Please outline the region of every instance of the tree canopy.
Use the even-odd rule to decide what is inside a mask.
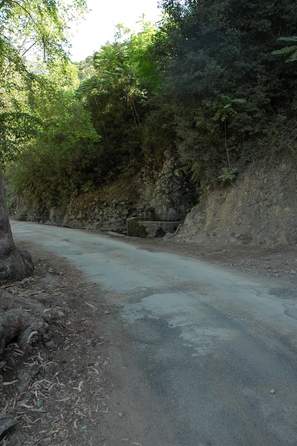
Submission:
[[[268,1],[252,0],[247,3],[242,0],[162,0],[163,17],[158,27],[144,22],[140,32],[131,32],[120,24],[116,31],[115,38],[78,65],[67,60],[64,30],[69,18],[69,9],[63,1],[13,1],[2,2],[0,20],[2,29],[0,47],[1,93],[2,112],[0,116],[1,160],[6,164],[16,190],[41,205],[66,203],[74,194],[98,188],[123,174],[133,175],[146,163],[157,165],[162,162],[164,152],[170,150],[179,155],[184,165],[184,172],[189,172],[198,187],[220,181],[230,182],[245,165],[260,156],[269,156],[276,150],[283,150],[286,144],[283,136],[286,126],[292,127],[297,104],[296,39],[297,7],[291,0]],[[27,57],[29,50],[34,52],[34,63],[28,64]],[[81,8],[84,2],[72,1],[72,8]],[[16,38],[19,32],[23,39]]]
[[[1,107],[0,118],[0,161],[4,161],[13,157],[22,150],[40,129],[41,121],[35,109],[35,101],[38,96],[42,96],[46,88],[43,77],[40,73],[57,70],[57,65],[66,68],[62,76],[67,80],[67,48],[65,34],[66,24],[75,10],[83,10],[85,0],[74,0],[70,2],[46,0],[5,0],[0,3],[0,103]]]

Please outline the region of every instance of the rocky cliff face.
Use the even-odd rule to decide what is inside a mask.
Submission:
[[[168,153],[162,167],[158,172],[145,166],[135,177],[123,177],[97,191],[73,197],[66,207],[46,209],[41,212],[34,207],[18,206],[17,217],[25,219],[77,228],[94,229],[127,233],[127,220],[138,227],[137,219],[172,222],[170,227],[175,228],[184,221],[175,237],[177,241],[194,242],[221,246],[233,244],[275,247],[273,246],[297,244],[297,169],[296,161],[288,158],[266,162],[256,163],[248,168],[231,187],[219,187],[205,193],[200,198],[200,203],[194,207],[197,195],[181,171],[178,160]],[[151,232],[162,235],[165,231],[154,225],[149,227],[141,225],[140,235],[144,236]]]
[[[248,170],[232,186],[211,191],[203,196],[199,204],[192,209],[177,236],[178,240],[218,244],[218,245],[237,244],[261,245],[271,247],[282,245],[297,244],[297,174],[296,161],[289,159],[284,159],[280,161],[272,161],[250,166]]]
[[[53,208],[45,208],[41,210],[34,206],[28,206],[20,199],[15,213],[16,218],[33,221],[66,226],[74,228],[84,228],[127,233],[127,222],[129,218],[134,217],[145,220],[174,221],[182,221],[195,203],[196,194],[189,182],[181,170],[178,158],[167,152],[162,168],[157,171],[146,166],[134,177],[123,176],[113,183],[96,191],[72,197],[69,203],[65,207],[60,206]]]

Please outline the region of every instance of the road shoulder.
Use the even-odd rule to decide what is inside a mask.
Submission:
[[[99,290],[97,285],[87,282],[79,272],[62,259],[49,254],[28,243],[22,245],[32,253],[36,267],[34,276],[20,282],[0,287],[1,298],[0,307],[2,314],[9,309],[20,308],[25,312],[43,316],[47,321],[48,329],[26,352],[22,351],[17,342],[9,343],[0,364],[0,386],[1,390],[0,417],[8,416],[17,421],[16,428],[3,439],[3,446],[62,445],[60,446],[96,445],[103,444],[102,418],[108,411],[108,396],[111,390],[109,347],[102,330],[104,319],[110,316],[111,310],[104,300],[104,294]]]

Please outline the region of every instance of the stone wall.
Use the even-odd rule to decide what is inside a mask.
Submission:
[[[73,228],[82,228],[127,233],[127,220],[133,216],[143,220],[174,221],[183,220],[195,202],[196,195],[188,180],[182,172],[178,159],[170,153],[166,153],[163,165],[157,170],[147,165],[134,177],[122,176],[113,183],[103,187],[99,190],[77,196],[73,196],[67,205],[47,209],[45,206],[41,211],[34,206],[27,206],[22,199],[18,199],[18,203],[15,217],[19,219],[65,226]]]
[[[197,195],[191,184],[182,171],[179,160],[168,152],[165,155],[165,160],[161,171],[157,173],[148,168],[143,169],[141,173],[138,181],[140,193],[140,200],[138,204],[138,208],[143,207],[145,213],[142,217],[148,220],[150,219],[168,221],[176,221],[183,220],[197,199]]]
[[[243,175],[239,177],[235,184],[227,188],[219,188],[209,192],[202,197],[199,205],[195,206],[187,217],[177,236],[177,240],[223,245],[230,244],[244,244],[273,247],[280,245],[295,245],[297,241],[297,172],[296,161],[288,159],[277,160],[251,165]]]
[[[127,235],[134,237],[155,238],[162,237],[167,234],[174,234],[180,225],[181,221],[159,221],[155,220],[151,221],[138,219],[137,217],[131,217],[133,218],[128,218],[127,223]]]

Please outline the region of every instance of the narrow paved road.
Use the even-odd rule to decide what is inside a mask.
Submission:
[[[193,259],[163,252],[151,252],[122,241],[81,231],[21,223],[15,223],[14,229],[17,239],[35,242],[52,253],[65,257],[105,290],[105,295],[117,309],[115,316],[109,320],[109,335],[113,340],[111,347],[113,373],[119,380],[112,397],[114,404],[119,407],[118,428],[110,429],[105,445],[178,446],[297,446],[297,291],[282,284],[253,278]]]

